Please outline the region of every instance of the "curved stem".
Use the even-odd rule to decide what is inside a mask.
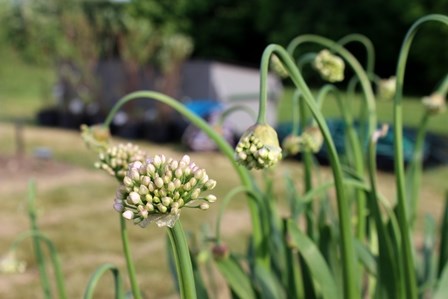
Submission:
[[[405,269],[405,278],[408,294],[407,298],[413,299],[418,297],[416,276],[412,251],[409,226],[407,220],[407,215],[405,199],[404,174],[403,142],[402,121],[402,101],[403,85],[406,63],[412,41],[419,27],[424,23],[431,21],[437,21],[448,25],[448,17],[441,15],[428,15],[418,20],[408,31],[406,35],[401,48],[397,65],[396,76],[396,93],[394,99],[394,158],[395,174],[397,189],[397,209],[399,226],[402,237],[403,262]]]
[[[22,241],[29,237],[32,237],[34,242],[40,243],[42,241],[47,245],[53,265],[54,271],[54,275],[56,279],[56,284],[58,292],[59,298],[63,299],[67,298],[66,291],[63,274],[59,257],[56,248],[51,240],[44,235],[38,231],[31,230],[20,235],[15,239],[11,246],[11,250],[16,250],[16,249]]]
[[[168,228],[168,233],[170,241],[174,256],[178,278],[180,293],[182,299],[193,299],[197,298],[194,276],[188,244],[181,223],[179,219],[175,224],[173,228]]]
[[[245,186],[249,189],[254,190],[254,187],[248,171],[243,167],[236,163],[234,157],[234,152],[226,140],[221,137],[214,129],[201,118],[188,109],[175,99],[160,93],[153,91],[136,91],[120,99],[111,110],[104,123],[105,126],[109,126],[118,110],[125,104],[133,100],[145,98],[158,101],[170,106],[207,134],[216,144],[220,150],[229,160],[239,176],[242,183]],[[260,211],[259,207],[252,201],[249,201],[249,206],[251,217],[253,232],[253,240],[257,262],[261,263],[268,267],[269,263],[269,257],[268,252],[263,245],[263,240],[265,233],[262,229],[262,223],[259,215]]]
[[[329,158],[334,177],[337,201],[337,205],[339,218],[339,226],[341,237],[341,254],[343,266],[344,298],[350,299],[359,298],[359,293],[355,262],[355,255],[352,234],[352,229],[350,223],[351,219],[350,210],[344,187],[342,169],[337,152],[328,127],[322,114],[318,108],[312,94],[295,65],[293,60],[283,47],[273,44],[268,46],[263,54],[264,59],[274,53],[278,55],[289,72],[292,80],[296,87],[300,89],[303,94],[306,103],[318,125],[321,130],[329,152]],[[266,71],[262,69],[262,73]]]
[[[371,84],[368,76],[360,64],[357,60],[352,54],[339,44],[329,39],[317,35],[307,34],[306,35],[302,35],[295,38],[291,41],[287,48],[288,53],[293,56],[295,49],[301,44],[306,42],[310,42],[318,44],[328,48],[342,56],[350,65],[359,79],[363,92],[365,96],[368,114],[368,137],[376,130],[376,125],[377,121],[376,116],[375,99]]]
[[[122,243],[123,251],[125,259],[129,277],[133,298],[138,299],[142,299],[140,290],[138,284],[136,272],[134,264],[132,260],[131,251],[130,249],[128,236],[126,228],[126,219],[119,213],[120,223],[120,232]]]
[[[235,112],[241,111],[246,112],[254,121],[257,117],[254,111],[250,108],[248,106],[240,105],[235,105],[227,109],[220,115],[218,123],[219,125],[223,125],[225,119],[230,115]]]
[[[94,273],[89,280],[89,282],[84,294],[84,299],[89,299],[93,298],[94,290],[100,279],[107,271],[111,271],[114,279],[115,293],[115,298],[118,299],[125,298],[123,290],[121,277],[118,268],[112,264],[104,264],[99,267]]]
[[[356,34],[350,34],[342,38],[337,43],[343,46],[351,42],[359,42],[365,47],[366,51],[366,71],[369,77],[373,75],[374,66],[375,60],[375,53],[374,46],[370,39],[365,36],[364,35],[355,33]]]

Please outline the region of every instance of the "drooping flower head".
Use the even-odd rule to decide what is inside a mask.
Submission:
[[[85,143],[87,147],[93,150],[98,152],[103,151],[109,146],[110,138],[110,132],[108,128],[102,125],[87,126],[84,123],[81,127],[81,136]]]
[[[302,138],[299,136],[293,134],[289,134],[291,135],[286,136],[283,141],[282,143],[282,147],[285,155],[289,156],[293,156],[297,154],[301,151],[302,143]]]
[[[393,76],[387,79],[380,79],[377,86],[377,96],[379,99],[386,100],[392,100],[395,95],[396,91],[396,78],[397,77]]]
[[[318,71],[322,78],[323,79],[329,82],[341,82],[344,78],[344,70],[345,66],[344,62],[341,58],[337,56],[332,54],[329,50],[325,49],[317,54],[314,60],[313,64],[314,68]]]
[[[9,252],[0,258],[0,273],[8,274],[21,273],[25,272],[26,268],[26,262],[18,259],[15,250],[10,250]]]
[[[111,175],[114,176],[121,182],[125,176],[128,170],[130,164],[136,161],[141,161],[145,160],[146,154],[138,146],[131,143],[125,144],[119,144],[115,146],[109,147],[106,150],[99,153],[99,161],[94,164],[96,168],[104,170]]]
[[[149,223],[154,222],[160,227],[164,226],[173,227],[180,214],[182,207],[198,208],[205,210],[209,208],[209,203],[216,201],[216,196],[211,194],[202,196],[202,192],[212,190],[216,185],[216,181],[209,178],[205,170],[200,168],[194,163],[190,161],[190,157],[185,155],[180,161],[162,156],[157,155],[143,162],[138,161],[131,164],[129,170],[116,194],[114,205],[114,209],[124,217],[143,227]]]
[[[440,93],[435,92],[429,96],[425,97],[423,97],[422,102],[428,113],[432,114],[433,115],[441,113],[445,111],[446,109],[446,101],[444,96]]]
[[[321,148],[323,144],[323,136],[319,128],[315,126],[310,126],[305,129],[303,133],[299,136],[295,135],[288,135],[283,141],[282,145],[285,152],[290,155],[294,155],[304,151],[309,151],[313,153],[317,153]]]
[[[270,126],[266,124],[257,124],[250,127],[241,137],[235,149],[235,158],[238,163],[250,169],[254,168],[261,169],[271,167],[277,163],[282,158],[282,150],[279,145],[278,137],[276,131]]]

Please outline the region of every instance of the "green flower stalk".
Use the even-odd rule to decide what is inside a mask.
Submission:
[[[314,68],[318,71],[322,78],[323,79],[329,82],[338,82],[343,81],[344,77],[344,71],[345,65],[343,60],[339,57],[333,54],[329,50],[325,49],[317,54],[314,60],[313,64]]]
[[[270,126],[266,124],[256,124],[247,129],[246,131],[240,139],[235,149],[235,158],[237,162],[249,169],[262,169],[274,166],[282,157],[282,150],[280,147],[276,131]]]
[[[378,80],[377,91],[377,98],[379,99],[388,101],[393,99],[394,96],[396,91],[396,77],[394,76],[389,77],[391,78],[385,79],[380,79]]]
[[[426,110],[430,115],[434,115],[439,114],[445,111],[446,109],[446,100],[442,93],[435,92],[429,96],[425,97],[423,97],[422,102]]]
[[[93,165],[97,168],[105,171],[110,175],[115,177],[121,182],[126,175],[130,164],[136,161],[141,161],[145,160],[146,154],[138,146],[131,143],[125,144],[119,144],[115,146],[109,147],[106,150],[99,153],[99,160]]]
[[[114,209],[121,214],[126,219],[131,220],[142,227],[154,221],[160,227],[167,226],[172,228],[180,216],[180,212],[183,207],[198,208],[205,210],[209,208],[209,203],[216,202],[216,196],[210,194],[206,196],[201,195],[202,192],[212,190],[216,185],[216,181],[209,178],[205,170],[200,168],[194,163],[190,161],[190,157],[185,155],[180,161],[157,155],[145,162],[137,161],[130,165],[128,174],[124,177],[122,186],[117,191],[114,205]]]

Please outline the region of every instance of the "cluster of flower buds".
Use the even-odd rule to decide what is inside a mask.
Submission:
[[[235,150],[235,158],[238,163],[249,169],[255,168],[260,169],[271,167],[277,163],[282,158],[282,151],[279,145],[278,137],[276,131],[271,126],[264,124],[257,124],[252,126],[243,134],[238,143]]]
[[[109,146],[110,138],[110,132],[108,128],[102,125],[88,126],[84,124],[80,126],[81,132],[81,136],[85,143],[87,147],[93,150],[98,152],[103,151]]]
[[[396,78],[397,77],[393,76],[387,79],[381,79],[378,81],[377,90],[377,97],[382,100],[392,100],[395,95],[396,91]]]
[[[323,144],[323,136],[319,128],[315,126],[307,127],[304,132],[300,136],[294,135],[289,135],[284,139],[282,143],[284,151],[288,155],[295,155],[301,152],[305,151],[309,151],[315,153],[319,152]]]
[[[290,75],[289,74],[285,67],[277,55],[273,54],[272,56],[271,54],[270,65],[272,69],[276,74],[282,78],[286,78]]]
[[[202,192],[212,190],[216,185],[216,181],[209,178],[205,170],[200,168],[194,163],[190,161],[190,157],[185,155],[180,161],[162,156],[157,155],[143,162],[138,161],[131,164],[129,170],[116,194],[114,205],[114,209],[121,214],[125,219],[132,220],[144,228],[149,222],[154,222],[160,227],[164,226],[173,227],[180,214],[180,210],[184,207],[197,208],[204,210],[209,209],[209,203],[216,202],[216,196],[210,194],[205,196],[201,195]]]
[[[428,113],[432,114],[433,115],[441,113],[445,111],[446,109],[446,101],[444,96],[440,93],[436,92],[427,97],[423,97],[422,102]]]
[[[94,164],[96,168],[104,170],[111,175],[116,177],[120,181],[122,181],[126,174],[128,170],[130,164],[136,161],[144,161],[146,154],[138,146],[131,143],[125,144],[119,144],[115,146],[110,147],[106,150],[99,153],[99,160]]]
[[[318,71],[322,78],[323,79],[329,82],[341,82],[344,78],[344,71],[345,65],[343,60],[339,57],[334,55],[328,50],[324,49],[317,54],[314,60],[313,64],[314,68]]]
[[[15,250],[10,250],[9,252],[0,259],[0,273],[11,274],[17,273],[21,273],[25,272],[26,268],[26,262],[18,259]]]

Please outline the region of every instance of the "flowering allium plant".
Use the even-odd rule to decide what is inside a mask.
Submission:
[[[429,113],[433,115],[441,113],[445,111],[446,109],[446,101],[444,97],[441,93],[434,93],[429,96],[425,97],[423,97],[422,102],[424,106],[428,112]]]
[[[198,208],[204,210],[209,208],[209,202],[216,202],[216,196],[210,194],[206,196],[200,195],[204,191],[212,190],[216,185],[216,181],[209,178],[205,170],[200,168],[194,163],[190,161],[190,157],[186,155],[179,161],[171,158],[167,158],[163,155],[157,155],[143,162],[138,161],[131,164],[127,175],[124,177],[122,186],[117,191],[114,205],[114,209],[121,214],[124,218],[135,221],[134,223],[144,227],[151,222],[155,222],[160,227],[164,226],[173,227],[176,221],[179,217],[181,208],[185,207]]]

